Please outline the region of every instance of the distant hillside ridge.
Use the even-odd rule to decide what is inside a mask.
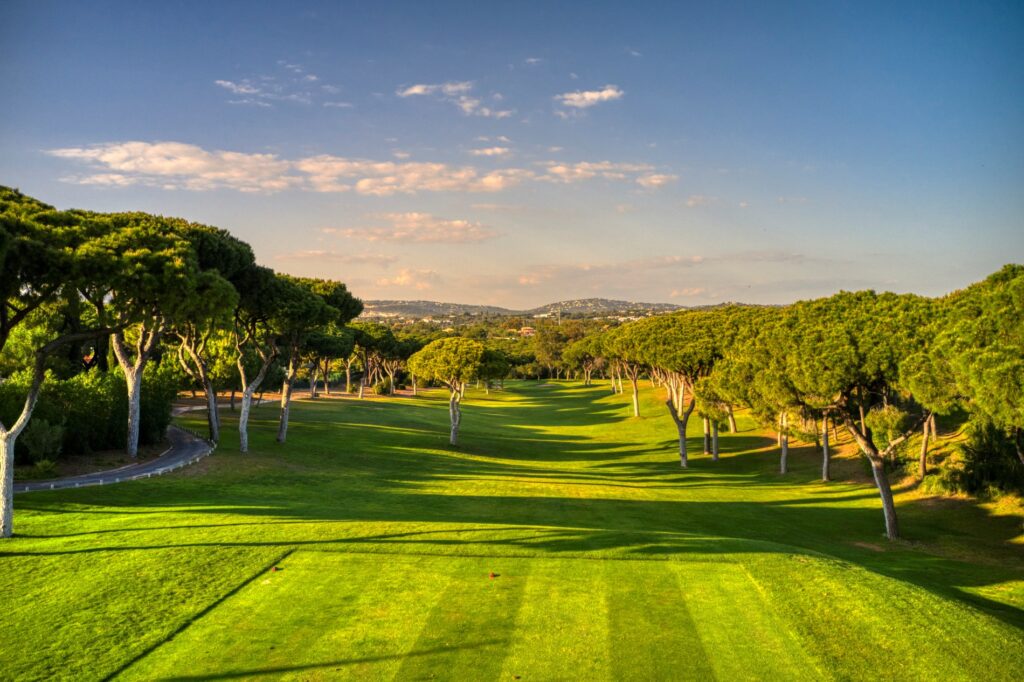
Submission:
[[[525,317],[566,315],[574,316],[629,315],[647,315],[675,311],[686,307],[675,304],[638,302],[597,298],[561,301],[526,310],[514,310],[501,307],[420,300],[364,300],[364,311],[361,317],[430,318],[464,316],[521,316]]]

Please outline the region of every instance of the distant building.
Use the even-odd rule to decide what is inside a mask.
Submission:
[[[531,337],[536,334],[536,330],[532,327],[525,326],[520,328],[519,333],[520,337]]]

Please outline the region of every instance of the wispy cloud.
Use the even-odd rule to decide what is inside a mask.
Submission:
[[[428,269],[415,269],[403,268],[398,271],[393,278],[383,278],[376,280],[377,286],[384,287],[395,287],[410,288],[419,291],[429,290],[436,284],[443,280],[436,271]]]
[[[253,76],[235,80],[221,79],[214,80],[215,85],[238,97],[227,101],[231,104],[264,107],[271,107],[276,103],[313,104],[325,93],[335,95],[341,91],[339,87],[329,84],[321,84],[319,76],[309,72],[301,65],[282,61],[278,61],[279,70],[275,73]],[[346,106],[347,102],[324,103],[324,106]]]
[[[326,250],[302,250],[279,254],[274,258],[284,261],[295,261],[299,260],[306,261],[333,262],[354,265],[370,265],[385,267],[395,262],[397,258],[393,256],[378,254],[356,254]]]
[[[88,147],[55,149],[48,152],[52,156],[84,162],[104,171],[83,176],[73,176],[64,179],[81,184],[142,185],[172,189],[207,190],[226,188],[247,192],[273,192],[300,185],[303,178],[289,174],[291,164],[273,154],[250,154],[218,150],[208,151],[194,145],[174,142],[160,142],[152,143],[133,141],[98,145]]]
[[[651,173],[653,174],[644,175],[636,179],[637,184],[647,189],[653,190],[661,188],[678,180],[678,175],[668,174]]]
[[[457,106],[466,116],[476,116],[496,118],[500,119],[512,116],[515,111],[493,109],[482,104],[480,99],[470,94],[474,88],[474,83],[470,81],[452,81],[438,84],[416,84],[399,89],[395,92],[399,97],[404,98],[419,96],[431,96]],[[500,101],[501,97],[495,98]]]
[[[436,217],[428,213],[417,212],[385,213],[375,217],[386,222],[386,226],[341,229],[337,232],[346,237],[374,242],[462,243],[477,242],[497,237],[500,233],[481,223],[460,219],[453,220]]]
[[[115,187],[142,185],[170,189],[209,190],[226,188],[249,192],[274,192],[292,188],[320,192],[353,192],[374,197],[425,192],[499,192],[527,182],[576,183],[596,178],[612,181],[634,182],[654,190],[672,180],[674,176],[658,173],[650,164],[604,161],[567,163],[552,161],[538,162],[533,168],[507,167],[485,170],[473,166],[404,160],[408,152],[394,151],[397,160],[381,161],[324,154],[291,160],[281,158],[277,155],[204,149],[188,143],[127,141],[49,150],[48,155],[84,164],[88,172],[65,176],[65,181],[81,184]],[[497,146],[474,151],[481,157],[504,158],[506,148]]]
[[[545,61],[541,58],[535,57],[529,57],[524,60],[524,64],[531,66],[537,66],[543,63]]]
[[[695,208],[707,206],[717,201],[715,197],[704,195],[695,194],[688,197],[686,201],[686,206],[689,208]]]
[[[554,99],[559,102],[562,106],[578,109],[586,109],[603,102],[618,100],[622,98],[625,93],[615,85],[605,85],[601,90],[576,91],[556,95]]]
[[[507,147],[496,146],[494,147],[473,149],[468,152],[473,156],[494,157],[507,156],[511,150]]]

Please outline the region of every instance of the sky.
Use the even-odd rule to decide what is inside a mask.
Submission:
[[[1024,6],[1022,2],[514,2],[62,2],[7,0],[0,4],[0,182],[59,207],[106,211],[139,210],[221,226],[252,245],[260,262],[282,272],[342,280],[363,299],[423,299],[527,308],[559,300],[596,297],[695,305],[721,302],[784,303],[858,288],[943,295],[1024,257]]]

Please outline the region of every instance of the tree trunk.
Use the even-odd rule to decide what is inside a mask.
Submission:
[[[728,408],[728,418],[729,432],[734,435],[738,431],[733,411],[733,407],[730,405]]]
[[[451,429],[450,432],[450,445],[457,445],[458,435],[461,418],[460,406],[461,398],[460,389],[464,388],[464,383],[460,386],[451,390],[449,405]]]
[[[881,497],[887,536],[891,541],[899,538],[898,520],[896,515],[893,496],[889,482],[884,470],[884,463],[882,459],[877,457],[869,457],[873,475]]]
[[[289,418],[292,390],[297,371],[294,358],[289,361],[289,366],[282,385],[282,392],[280,404],[280,412],[278,433],[276,439],[278,443],[286,443],[286,438]]]
[[[229,403],[231,412],[235,412],[235,407],[236,389],[232,387],[230,394]]]
[[[389,382],[389,395],[393,396],[395,393],[394,368],[389,368],[385,371],[387,371]]]
[[[251,386],[250,389],[242,391],[241,405],[238,428],[239,428],[240,452],[244,453],[248,453],[248,442],[247,427],[252,401],[254,391]]]
[[[324,364],[322,370],[322,374],[324,387],[324,391],[327,396],[331,396],[330,387],[330,365],[331,359],[327,358],[328,359],[324,359]]]
[[[922,440],[919,461],[919,480],[923,480],[927,472],[927,458],[929,442],[929,438],[931,430],[931,420],[935,417],[931,413],[924,423],[922,431]]]
[[[702,417],[703,435],[703,454],[710,454],[711,450],[710,437],[710,420],[707,416]]]
[[[830,481],[830,456],[829,439],[828,416],[827,414],[823,416],[822,427],[822,437],[821,439],[823,456],[822,465],[822,481],[826,482]]]
[[[716,463],[719,459],[719,426],[716,420],[712,425],[712,458]]]
[[[311,399],[318,399],[317,391],[319,380],[319,363],[317,362],[311,370],[310,374],[309,397]]]
[[[345,393],[350,396],[351,393],[351,362],[346,360],[346,384]]]
[[[781,424],[780,437],[780,473],[785,475],[788,471],[788,447],[789,443],[788,426],[788,417],[784,411],[780,419]]]
[[[415,375],[411,376],[412,382],[412,392],[413,396],[417,396],[418,392],[417,379]]]
[[[686,433],[689,417],[693,410],[695,405],[695,400],[691,399],[689,404],[685,410],[680,410],[683,397],[684,388],[672,389],[670,386],[669,391],[675,394],[675,398],[671,397],[665,402],[667,407],[677,428],[679,443],[679,448],[681,467],[688,468],[688,456],[686,438]]]
[[[1024,463],[1024,449],[1021,445],[1021,429],[1018,428],[1014,430],[1014,443],[1016,451],[1018,458],[1023,465]],[[934,429],[934,423],[933,426]]]
[[[204,389],[207,401],[208,424],[209,438],[214,443],[219,442],[219,417],[216,392],[212,383],[207,379],[204,383]]]
[[[363,374],[360,378],[360,382],[359,386],[358,397],[360,400],[364,398],[364,394],[366,382],[366,375],[364,370]]]
[[[144,326],[139,329],[140,337],[135,346],[135,357],[131,358],[125,344],[123,332],[119,331],[112,335],[112,343],[118,362],[125,374],[128,396],[128,416],[126,453],[133,458],[137,457],[138,452],[141,386],[144,370],[163,331],[163,322],[157,321],[153,323],[155,328],[149,330]]]
[[[141,386],[142,372],[125,369],[128,399],[128,418],[127,431],[126,454],[132,458],[137,458],[140,430]]]
[[[0,538],[10,538],[13,533],[14,464],[14,451],[18,433],[5,431],[0,437]]]
[[[638,384],[636,376],[631,375],[630,379],[632,386],[632,395],[633,417],[639,417],[640,413],[638,393]]]

